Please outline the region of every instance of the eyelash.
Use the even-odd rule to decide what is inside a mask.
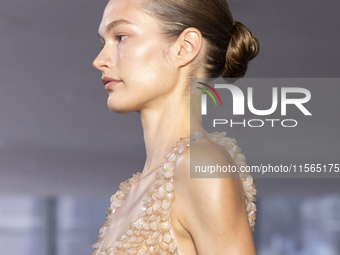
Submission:
[[[120,37],[123,37],[127,35],[117,35],[119,36],[115,36],[120,43],[122,40],[122,39],[119,40]],[[104,48],[105,44],[103,45],[101,45],[100,48],[102,50]]]

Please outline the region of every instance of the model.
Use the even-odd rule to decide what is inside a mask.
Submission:
[[[132,178],[120,183],[120,189],[112,197],[107,216],[92,254],[96,255],[131,254],[170,254],[187,255],[256,254],[252,234],[254,230],[256,207],[254,203],[256,192],[252,177],[248,175],[236,176],[230,172],[228,178],[190,178],[190,168],[194,163],[201,166],[215,165],[239,167],[246,164],[245,158],[234,139],[225,137],[226,133],[207,133],[202,125],[202,116],[200,112],[200,93],[189,93],[198,85],[190,83],[190,78],[240,78],[245,75],[248,62],[257,55],[259,48],[258,39],[242,23],[234,21],[227,4],[224,0],[111,0],[106,6],[98,33],[103,45],[100,53],[94,61],[94,66],[102,72],[102,80],[108,95],[108,108],[115,113],[125,113],[136,112],[140,113],[144,136],[147,158],[141,173],[134,174]]]

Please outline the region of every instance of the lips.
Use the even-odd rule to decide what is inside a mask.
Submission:
[[[102,81],[104,85],[105,85],[111,82],[120,82],[120,80],[114,79],[106,76],[102,78]]]
[[[112,86],[122,81],[120,80],[114,79],[110,77],[105,76],[105,77],[102,78],[102,81],[105,86],[105,90],[109,90]]]

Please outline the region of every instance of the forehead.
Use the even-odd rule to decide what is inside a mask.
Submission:
[[[141,25],[149,21],[150,17],[140,9],[139,4],[140,0],[110,0],[107,5],[104,11],[102,19],[98,30],[99,34],[105,34],[105,30],[108,24],[115,20],[124,19],[129,21],[135,25]]]

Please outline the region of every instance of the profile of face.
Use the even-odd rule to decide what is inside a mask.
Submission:
[[[160,29],[155,18],[148,15],[141,10],[138,6],[139,0],[110,0],[105,9],[102,20],[99,27],[98,33],[103,44],[103,48],[92,64],[102,72],[102,79],[109,78],[120,81],[108,83],[105,88],[109,95],[107,104],[110,110],[117,113],[126,113],[134,111],[140,112],[144,108],[152,107],[166,98],[166,97],[172,90],[178,76],[178,71],[169,62],[164,53],[165,42]]]

